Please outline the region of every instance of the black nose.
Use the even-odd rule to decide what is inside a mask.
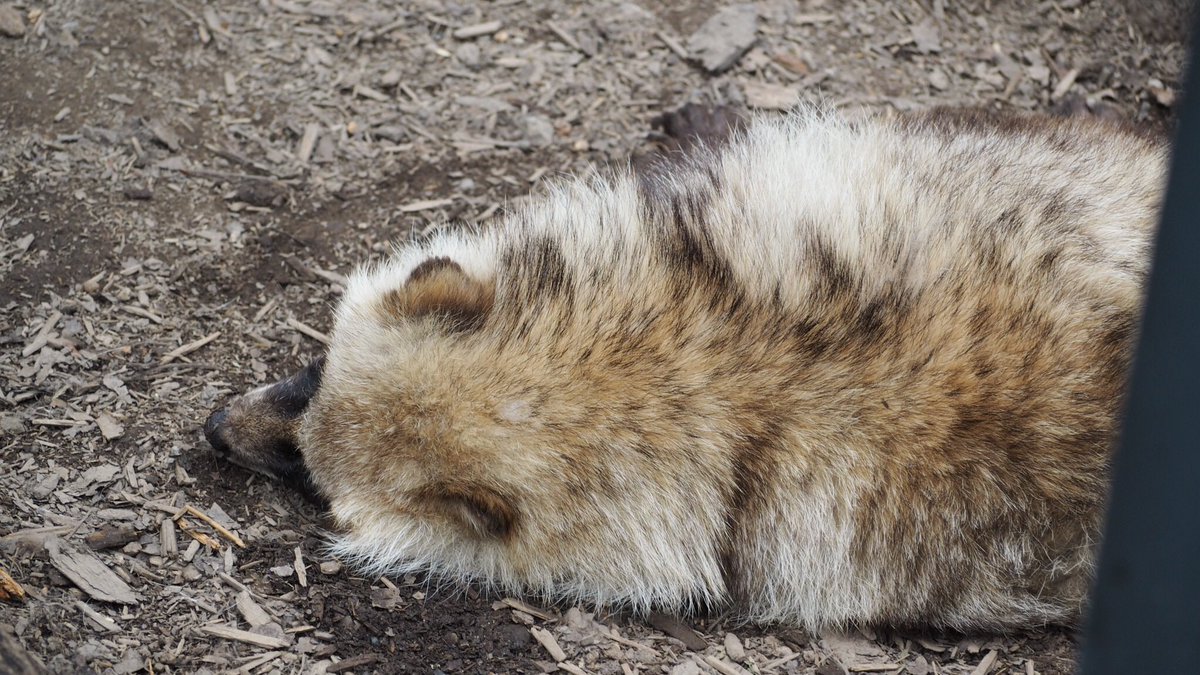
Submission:
[[[227,414],[225,409],[219,409],[211,414],[206,421],[203,428],[204,435],[217,454],[223,456],[229,454],[230,448],[229,444],[225,441],[220,432],[227,418]]]

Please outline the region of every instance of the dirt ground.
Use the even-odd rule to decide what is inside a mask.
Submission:
[[[0,573],[0,632],[53,672],[341,672],[836,673],[1073,673],[1074,634],[1062,628],[1007,636],[930,635],[898,631],[808,635],[789,629],[728,626],[719,618],[672,620],[589,614],[593,608],[541,607],[410,578],[361,578],[322,553],[322,514],[297,494],[212,458],[197,427],[227,395],[290,372],[321,351],[333,304],[352,265],[387,253],[389,243],[446,221],[487,221],[561,174],[622,162],[651,147],[650,119],[689,101],[734,103],[771,115],[800,99],[847,109],[906,111],[941,103],[1091,112],[1169,128],[1183,58],[1178,16],[1129,17],[1121,6],[1106,2],[971,0],[764,0],[741,10],[757,15],[756,40],[728,71],[714,75],[688,59],[689,36],[723,6],[710,0],[558,3],[542,0],[467,2],[364,0],[130,0],[119,2],[0,2]]]

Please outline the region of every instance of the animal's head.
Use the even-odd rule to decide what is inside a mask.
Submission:
[[[213,416],[205,429],[215,448],[234,462],[276,476],[301,470],[325,500],[342,535],[334,550],[376,572],[429,571],[455,578],[474,578],[522,591],[641,605],[676,606],[709,596],[723,587],[716,543],[724,526],[724,512],[695,496],[716,491],[712,453],[689,431],[648,431],[653,419],[679,413],[663,411],[643,381],[656,375],[628,359],[616,341],[572,337],[559,321],[553,289],[535,287],[548,271],[529,260],[514,260],[502,274],[468,255],[459,262],[435,255],[421,261],[409,259],[357,275],[339,309],[327,356],[295,377],[249,394]],[[598,364],[610,354],[626,374]]]
[[[320,356],[300,371],[278,382],[258,388],[236,398],[210,415],[203,427],[204,434],[219,457],[283,482],[311,494],[309,477],[300,452],[298,437],[302,416],[320,385],[326,357]]]

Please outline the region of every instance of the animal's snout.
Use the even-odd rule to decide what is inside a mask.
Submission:
[[[203,427],[203,432],[206,438],[218,456],[227,457],[230,453],[230,446],[221,433],[228,417],[228,412],[224,407],[213,412],[206,421]]]

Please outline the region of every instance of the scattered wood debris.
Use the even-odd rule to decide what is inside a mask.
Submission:
[[[49,558],[54,567],[79,588],[94,599],[122,604],[137,604],[139,599],[127,582],[115,573],[96,555],[84,551],[67,548],[57,539],[51,539],[46,542],[46,549],[49,554]]]
[[[202,632],[221,638],[231,640],[269,649],[282,649],[290,646],[292,642],[288,640],[222,625],[199,626]]]
[[[645,147],[649,118],[685,102],[737,104],[773,116],[798,101],[819,100],[854,114],[968,104],[1016,110],[1068,109],[1156,127],[1169,126],[1179,95],[1183,47],[1110,3],[789,2],[770,0],[733,6],[603,0],[564,7],[541,0],[486,5],[314,0],[109,3],[98,13],[87,3],[0,2],[0,61],[13,91],[0,142],[0,280],[0,438],[0,558],[26,600],[0,602],[0,637],[10,627],[51,672],[281,672],[410,669],[479,672],[529,670],[531,661],[567,672],[763,673],[906,672],[911,675],[1022,672],[1073,672],[1071,635],[1060,631],[962,641],[942,636],[852,635],[850,645],[779,628],[730,628],[715,617],[665,631],[631,617],[588,614],[593,608],[537,607],[513,598],[454,596],[422,577],[370,580],[323,554],[320,513],[289,490],[214,459],[198,429],[208,412],[232,395],[296,371],[329,343],[330,307],[347,286],[346,269],[386,255],[392,243],[464,219],[483,227],[559,177],[625,161]],[[553,662],[530,628],[545,632],[568,658]],[[109,585],[137,595],[136,606],[100,598]],[[204,630],[206,624],[258,635],[249,643]],[[45,549],[51,539],[60,547],[56,563]]]

